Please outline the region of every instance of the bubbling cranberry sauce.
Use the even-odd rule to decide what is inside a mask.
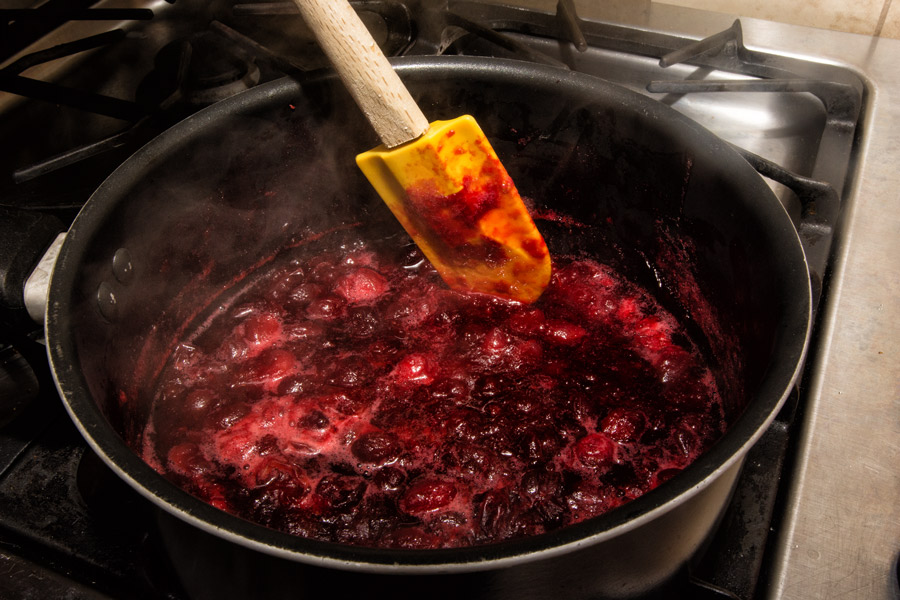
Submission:
[[[177,347],[161,377],[143,444],[145,460],[179,486],[224,511],[299,536],[365,546],[419,548],[471,546],[546,532],[604,513],[652,489],[686,466],[724,432],[725,422],[714,378],[676,322],[645,292],[606,267],[589,260],[556,258],[552,281],[540,300],[530,305],[448,290],[416,248],[355,240],[335,250],[309,247],[252,275],[242,292]]]

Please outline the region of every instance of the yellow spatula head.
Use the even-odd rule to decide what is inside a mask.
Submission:
[[[357,156],[357,164],[399,221],[449,286],[453,289],[491,294],[529,303],[537,299],[549,283],[551,272],[551,259],[546,245],[511,179],[475,119],[467,115],[452,120],[433,122],[424,135],[413,141],[394,148],[379,147]]]

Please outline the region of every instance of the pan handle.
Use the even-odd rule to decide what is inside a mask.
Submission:
[[[53,215],[0,206],[0,308],[2,321],[8,326],[33,328],[35,321],[43,323],[46,300],[46,284],[62,242],[60,234],[66,230],[64,223]],[[26,285],[34,273],[28,294],[29,299],[26,303]],[[43,292],[38,284],[40,273],[44,280]],[[36,268],[41,264],[39,273]],[[52,247],[56,252],[50,253]]]

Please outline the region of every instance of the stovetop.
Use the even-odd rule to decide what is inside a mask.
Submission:
[[[717,537],[685,579],[684,598],[898,598],[897,557],[900,552],[900,455],[900,367],[896,366],[898,313],[900,201],[896,163],[900,157],[900,76],[893,61],[900,43],[641,2],[559,2],[559,13],[540,2],[450,2],[430,1],[400,3],[376,0],[354,3],[387,54],[467,53],[535,60],[586,71],[670,104],[735,145],[763,173],[800,228],[818,301],[817,328],[804,379],[775,423],[749,455],[736,495]],[[18,95],[0,92],[0,136],[24,143],[1,145],[0,203],[70,219],[108,172],[150,138],[209,101],[208,87],[236,88],[325,65],[290,5],[213,2],[200,9],[185,3],[143,2],[104,13],[104,20],[75,20],[39,34],[46,62],[24,63],[19,53],[0,64],[0,82],[51,95],[50,102],[23,102]],[[0,596],[18,598],[185,597],[153,534],[154,510],[115,476],[86,447],[56,397],[39,345],[26,335],[4,349],[0,433]],[[212,72],[179,72],[190,52],[221,55],[224,40],[229,57]],[[98,49],[67,56],[57,44],[76,43]],[[287,47],[272,29],[286,27],[299,42]],[[34,122],[55,133],[32,145]],[[135,67],[119,77],[103,76],[126,60]],[[101,115],[83,112],[68,107],[99,102]],[[184,44],[200,22],[205,33]],[[227,72],[227,86],[207,84]],[[61,85],[50,90],[22,78]],[[425,12],[434,18],[422,22],[411,16]],[[202,80],[199,94],[186,80]]]

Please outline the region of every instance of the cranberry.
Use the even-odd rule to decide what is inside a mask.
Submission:
[[[324,335],[325,330],[320,323],[306,321],[297,323],[288,323],[284,325],[283,332],[286,340],[293,342],[307,340],[318,340]]]
[[[305,415],[298,421],[297,426],[301,429],[320,430],[324,430],[330,425],[330,421],[326,415],[319,410],[313,410]]]
[[[224,430],[228,429],[243,418],[249,413],[249,408],[245,403],[239,402],[233,402],[231,403],[222,405],[212,412],[209,417],[209,426],[216,430]]]
[[[369,307],[356,306],[350,309],[344,325],[344,331],[349,335],[356,338],[370,338],[379,330],[379,318],[375,312]]]
[[[556,471],[548,470],[544,468],[534,468],[525,472],[522,477],[520,484],[520,488],[525,495],[536,501],[549,500],[560,497],[563,487],[562,475]]]
[[[392,374],[398,382],[402,383],[425,384],[430,383],[434,377],[434,367],[428,357],[423,354],[416,353],[414,354],[409,354],[402,358],[393,370]]]
[[[307,375],[296,374],[287,376],[280,381],[277,390],[278,394],[284,396],[292,395],[297,396],[312,392],[318,385],[315,379]]]
[[[345,387],[357,387],[369,384],[373,381],[375,374],[370,360],[358,355],[353,355],[335,365],[333,372],[328,378],[328,383],[338,386]]]
[[[324,296],[311,301],[306,309],[306,314],[310,319],[317,320],[333,320],[340,317],[344,314],[345,304],[344,300],[335,296]]]
[[[487,354],[496,355],[500,354],[507,349],[511,342],[511,336],[502,329],[498,327],[494,327],[487,332],[483,338],[482,351]]]
[[[644,348],[652,352],[659,352],[671,348],[670,333],[669,327],[659,318],[652,316],[648,316],[638,321],[634,329],[635,333],[641,344]]]
[[[241,381],[247,383],[261,383],[279,380],[287,375],[293,370],[295,361],[293,354],[285,350],[276,348],[267,350],[248,362],[241,375]]]
[[[562,442],[559,437],[555,432],[548,430],[530,430],[523,435],[521,442],[522,452],[522,457],[531,462],[542,461],[552,458],[557,452],[561,448]],[[590,452],[590,450],[583,450],[583,452]],[[581,460],[581,453],[579,457]]]
[[[391,466],[387,466],[378,470],[373,477],[374,483],[384,490],[389,491],[396,491],[406,482],[406,474],[400,469]]]
[[[511,513],[509,494],[505,489],[487,491],[478,503],[475,510],[477,523],[481,534],[489,539],[495,539],[507,529]]]
[[[336,285],[335,290],[351,304],[358,304],[371,303],[383,295],[388,289],[388,282],[382,275],[373,269],[363,267],[354,270],[340,278]]]
[[[599,488],[586,482],[581,482],[575,488],[566,498],[566,504],[572,514],[576,516],[577,520],[582,520],[597,515],[602,514],[622,503],[611,495],[603,488]]]
[[[422,549],[433,548],[440,544],[440,539],[435,535],[426,531],[422,527],[414,526],[405,526],[398,528],[385,537],[385,543],[388,547],[406,549]]]
[[[306,305],[316,299],[323,293],[323,286],[313,283],[305,282],[294,287],[290,292],[288,297],[291,302],[297,305]]]
[[[489,478],[491,478],[501,473],[502,467],[498,455],[490,449],[479,445],[471,444],[461,444],[454,448],[452,460],[452,463],[456,465],[464,472],[471,475],[480,475]]]
[[[279,319],[271,314],[263,313],[250,315],[243,323],[244,331],[244,339],[252,346],[268,346],[277,340],[281,333],[281,325]]]
[[[185,401],[185,408],[191,412],[202,413],[208,411],[216,405],[217,398],[214,391],[207,389],[197,389],[189,393]]]
[[[457,493],[456,486],[450,482],[425,480],[415,483],[408,487],[399,502],[400,509],[407,513],[416,515],[433,511],[446,506],[453,500]]]
[[[276,298],[282,298],[290,294],[293,289],[304,281],[306,274],[303,268],[293,264],[290,269],[276,279],[271,289],[272,296]]]
[[[467,398],[469,391],[469,385],[467,381],[461,378],[449,378],[447,379],[439,380],[430,391],[431,396],[443,400],[463,399]]]
[[[192,443],[183,443],[170,449],[167,458],[167,468],[174,472],[184,476],[197,478],[209,474],[214,468],[212,463],[204,457],[203,453],[197,445]]]
[[[642,413],[638,411],[619,407],[611,409],[601,423],[601,427],[604,434],[610,438],[618,442],[632,442],[637,440],[642,435],[646,425],[646,419]]]
[[[326,397],[325,402],[328,406],[333,406],[335,410],[341,414],[346,416],[359,414],[370,404],[370,400],[367,394],[363,391],[354,390],[353,392],[345,391],[333,392]]]
[[[284,455],[298,460],[307,459],[318,454],[319,450],[315,447],[309,444],[296,440],[283,440],[280,450]]]
[[[276,484],[282,484],[293,485],[297,477],[294,468],[288,464],[280,460],[270,458],[263,462],[261,466],[256,469],[255,476],[255,484],[260,487]]]
[[[402,452],[402,446],[398,438],[393,434],[381,431],[374,431],[361,435],[351,446],[351,453],[362,462],[375,465],[387,464],[396,460]]]
[[[559,320],[554,320],[549,322],[542,328],[544,336],[550,341],[556,344],[566,346],[576,345],[588,332],[582,327],[570,322]]]
[[[582,438],[576,443],[575,452],[577,458],[585,467],[597,467],[609,465],[615,461],[616,451],[616,444],[605,435],[597,433],[598,434],[589,434]]]
[[[537,335],[543,327],[545,322],[544,312],[540,309],[536,308],[529,309],[514,313],[509,320],[509,327],[512,332],[519,335]]]
[[[316,486],[315,492],[328,509],[343,510],[351,508],[361,501],[367,484],[361,478],[336,474],[330,474],[323,477]]]

